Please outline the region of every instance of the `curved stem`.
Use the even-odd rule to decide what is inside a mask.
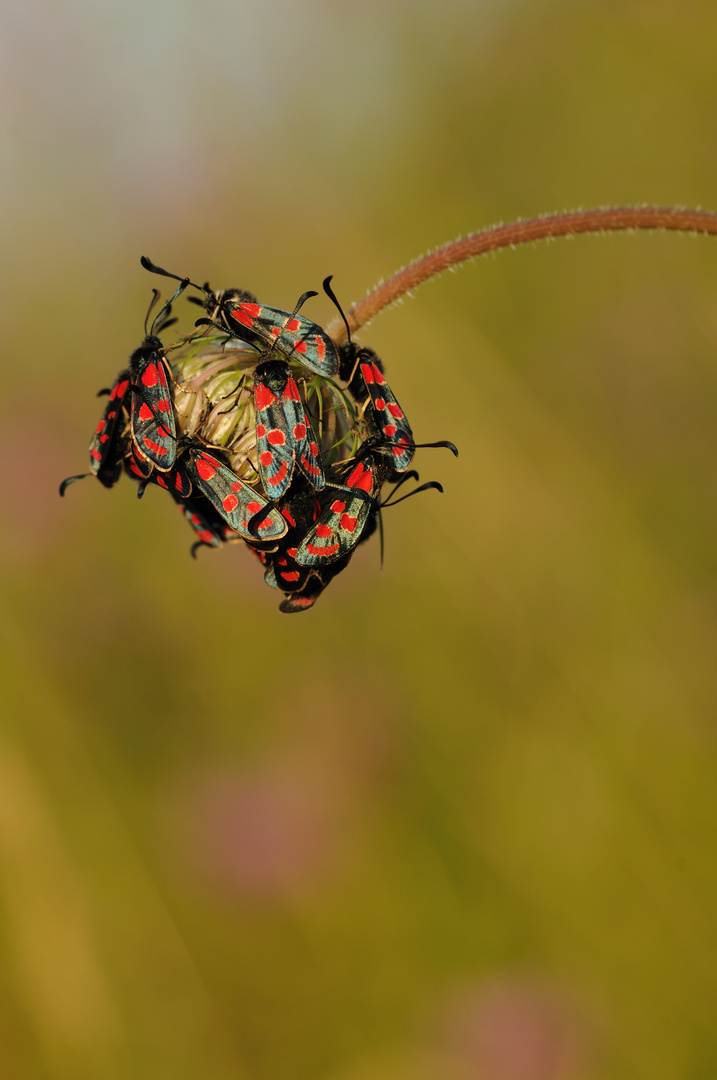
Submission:
[[[377,286],[362,300],[352,306],[345,314],[352,332],[374,318],[380,311],[435,275],[466,260],[506,247],[534,241],[579,234],[639,229],[655,229],[717,235],[717,213],[693,209],[649,207],[623,207],[566,212],[487,228],[445,245],[433,252],[416,260]],[[329,324],[326,331],[338,345],[346,340],[346,329],[338,317]]]

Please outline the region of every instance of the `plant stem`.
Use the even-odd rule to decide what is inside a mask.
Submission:
[[[383,309],[442,271],[479,255],[524,243],[583,233],[599,233],[639,229],[664,230],[717,235],[717,212],[670,207],[620,207],[567,212],[487,228],[445,245],[433,252],[416,260],[377,286],[362,300],[353,305],[345,314],[352,332],[369,322]],[[337,317],[327,326],[327,332],[338,345],[346,340],[346,328]]]

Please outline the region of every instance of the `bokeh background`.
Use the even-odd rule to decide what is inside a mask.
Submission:
[[[139,254],[214,286],[241,285],[285,309],[329,273],[346,304],[419,253],[476,228],[554,210],[645,202],[717,207],[717,7],[707,0],[409,0],[348,2],[201,0],[5,0],[0,17],[3,349],[0,814],[0,1070],[3,1080],[230,1080],[678,1080],[717,1076],[716,807],[717,624],[717,256],[715,240],[668,235],[619,235],[510,250],[445,276],[376,321],[360,338],[379,352],[419,440],[454,439],[462,455],[419,451],[421,474],[446,486],[385,513],[385,567],[372,540],[307,615],[283,617],[249,553],[233,549],[187,557],[192,534],[158,488],[139,503],[126,479],[111,492],[88,480],[57,497],[59,480],[86,467],[86,447],[103,405],[95,399],[139,341],[151,285]],[[306,311],[321,322],[332,314],[324,298]]]

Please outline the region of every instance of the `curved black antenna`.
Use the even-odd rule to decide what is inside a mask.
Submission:
[[[329,275],[324,280],[322,284],[326,294],[335,305],[344,323],[347,333],[347,343],[350,349],[353,350],[354,363],[348,376],[341,374],[341,368],[339,373],[348,387],[352,384],[359,365],[361,352],[361,347],[356,345],[352,340],[350,327],[344,312],[330,285],[333,275]]]
[[[442,493],[443,493],[443,486],[438,482],[432,481],[425,483],[398,499],[392,502],[390,500],[392,496],[390,496],[388,501],[381,504],[381,509],[391,506],[394,506],[408,498],[423,491],[431,489],[435,489]]]
[[[184,278],[181,282],[175,292],[159,311],[153,320],[149,331],[150,336],[154,336],[156,324],[170,313],[172,304],[177,298],[187,287],[190,283],[189,278]],[[145,330],[146,328],[146,320],[145,322]]]
[[[396,492],[404,483],[410,479],[419,480],[419,475],[417,471],[412,469],[406,472],[395,484],[386,501],[388,501],[394,496]]]
[[[157,333],[161,333],[169,327],[174,324],[178,322],[178,317],[171,317],[173,318],[168,318],[164,321],[161,324],[157,329]],[[169,314],[169,308],[166,313]]]
[[[274,508],[273,504],[269,502],[252,516],[247,523],[247,529],[257,540],[261,539],[258,532],[259,527],[272,511]]]
[[[347,331],[348,343],[351,344],[351,334],[349,325],[343,310],[330,285],[333,275],[329,275],[324,280],[322,284],[324,291],[336,307],[343,321]]]
[[[459,453],[457,447],[452,442],[445,440],[423,444],[408,443],[407,445],[414,449],[419,448],[449,448],[456,458]]]
[[[154,288],[152,289],[153,297],[147,311],[144,322],[144,326],[145,336],[148,336],[148,330],[147,325],[150,314],[161,296],[160,290]]]
[[[186,282],[185,288],[189,285],[208,294],[212,294],[207,282],[204,286],[199,286],[194,283],[187,277],[183,278],[168,271],[154,263],[147,256],[141,256],[141,265],[147,270],[152,273],[167,277],[182,282]]]
[[[202,326],[209,326],[221,332],[226,336],[232,334],[226,327],[207,317],[203,317],[195,321],[195,327]]]
[[[308,290],[302,294],[299,298],[292,314],[292,317],[298,313],[300,309],[308,299],[317,296],[319,293],[313,290]]]
[[[87,473],[85,474],[80,474],[68,477],[62,481],[59,487],[59,493],[61,497],[64,496],[66,490],[69,485],[79,480],[94,475],[91,473]]]

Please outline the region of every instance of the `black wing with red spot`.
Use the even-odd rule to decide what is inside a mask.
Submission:
[[[177,436],[173,402],[169,383],[171,376],[167,362],[161,351],[161,343],[158,338],[147,337],[143,343],[132,355],[130,362],[133,395],[131,413],[132,437],[139,454],[159,470],[166,471],[174,467],[177,451]]]
[[[226,465],[210,453],[197,447],[190,447],[186,452],[189,472],[193,483],[209,501],[226,523],[246,540],[272,540],[284,535],[287,529],[287,523],[278,511],[270,507],[266,500],[245,483]]]
[[[337,487],[335,496],[299,546],[295,561],[302,566],[318,567],[330,564],[353,550],[360,539],[378,495],[378,484],[375,471],[363,461],[358,461],[343,487]]]
[[[121,439],[126,420],[124,406],[129,391],[130,379],[129,371],[123,371],[117,378],[110,392],[106,409],[92,437],[89,447],[91,471],[105,487],[112,487],[119,477],[122,469],[122,456],[120,452]]]
[[[234,335],[253,344],[259,343],[293,361],[297,361],[316,374],[329,378],[338,372],[338,356],[334,344],[321,327],[299,314],[293,314],[256,303],[245,302],[235,303],[224,301],[222,307],[224,322]]]
[[[303,590],[314,571],[308,567],[301,566],[295,561],[299,544],[321,513],[321,505],[318,498],[311,488],[304,485],[297,489],[285,502],[280,512],[287,523],[288,528],[285,535],[272,551],[256,551],[266,569],[264,580],[271,587],[279,589],[287,594]]]
[[[393,455],[393,466],[397,472],[405,471],[413,459],[415,446],[412,430],[379,365],[368,352],[360,352],[359,357],[359,364],[361,375],[372,404],[375,419],[378,427]]]
[[[316,489],[321,489],[325,483],[318,445],[302,402],[298,387],[285,360],[267,360],[258,366],[254,376],[255,386],[254,390],[258,462],[260,475],[265,492],[273,499],[278,499],[288,490],[296,465]]]

